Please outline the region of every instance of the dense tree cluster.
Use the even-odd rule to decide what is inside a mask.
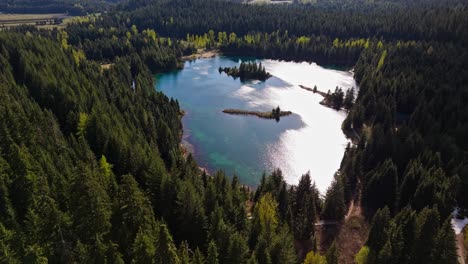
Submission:
[[[76,60],[71,47],[66,48],[54,41],[29,32],[29,34],[5,33],[0,34],[1,60],[1,142],[0,148],[1,158],[1,229],[10,239],[2,240],[1,247],[2,257],[7,262],[48,260],[58,262],[65,262],[79,258],[102,259],[129,259],[136,248],[132,246],[139,233],[144,237],[146,233],[158,228],[150,201],[157,198],[142,191],[160,186],[169,176],[167,169],[181,162],[178,136],[181,130],[179,119],[180,111],[178,103],[153,90],[152,77],[146,67],[137,55],[116,61],[113,67],[103,72],[98,64],[90,62],[83,58]]]
[[[236,176],[231,180],[221,173],[210,176],[200,172],[191,156],[183,157],[179,146],[181,129],[179,103],[153,90],[152,75],[136,52],[117,59],[109,69],[101,69],[100,65],[83,57],[75,57],[76,49],[58,42],[54,32],[37,32],[28,27],[14,32],[1,32],[0,39],[2,69],[0,76],[1,80],[0,153],[0,236],[0,257],[3,262],[97,262],[178,263],[185,261],[219,263],[297,263],[294,238],[308,239],[313,236],[313,222],[321,207],[318,193],[308,175],[297,188],[288,188],[279,170],[265,179],[252,201],[249,189],[241,185]],[[291,231],[291,221],[295,221],[300,228]],[[253,211],[246,210],[246,204],[253,204]]]
[[[458,203],[465,208],[466,196],[461,193],[466,180],[466,157],[463,153],[467,146],[465,135],[468,131],[465,122],[468,112],[462,101],[466,98],[466,74],[467,56],[460,46],[440,43],[399,43],[389,44],[385,50],[377,47],[372,53],[364,52],[356,66],[356,77],[360,82],[360,92],[355,105],[344,124],[345,131],[353,129],[362,131],[361,143],[353,151],[354,159],[359,157],[361,165],[359,167],[364,194],[369,196],[370,208],[381,208],[385,204],[391,209],[402,208],[409,204],[414,208],[422,209],[427,204],[437,204],[445,218],[455,203],[457,190],[459,190]],[[435,72],[443,71],[441,64],[453,70],[442,75]],[[382,63],[382,56],[388,49],[388,54]]]
[[[338,110],[342,108],[344,101],[344,93],[341,87],[336,87],[334,92],[332,94],[329,89],[326,96],[324,99],[326,100],[326,104]]]
[[[456,263],[456,256],[453,235],[448,218],[456,205],[467,209],[467,196],[465,192],[468,180],[466,151],[468,146],[466,141],[468,110],[465,101],[467,97],[468,55],[461,45],[441,42],[402,42],[398,41],[376,46],[363,51],[356,66],[356,78],[360,84],[359,95],[343,125],[344,130],[354,137],[358,132],[357,145],[347,150],[341,169],[342,176],[349,193],[362,191],[362,204],[371,216],[375,210],[382,209],[373,219],[379,218],[378,214],[385,214],[386,225],[379,223],[372,226],[389,226],[386,230],[371,231],[368,242],[369,258],[368,263],[422,263],[427,262]],[[380,243],[374,244],[372,240],[373,233],[381,238]],[[427,223],[425,217],[432,217]],[[405,227],[413,231],[405,231]],[[381,235],[388,233],[388,237]]]
[[[230,76],[236,78],[240,78],[241,81],[250,80],[254,79],[264,81],[272,76],[266,71],[262,63],[257,64],[256,62],[241,62],[241,63],[238,69],[237,66],[231,67],[219,67],[219,73],[223,72]],[[278,118],[280,112],[277,112]]]
[[[294,238],[300,240],[308,240],[314,236],[313,224],[319,216],[323,207],[318,190],[313,182],[309,173],[302,176],[297,186],[287,186],[280,170],[275,170],[269,177],[263,176],[259,185],[254,195],[254,202],[258,201],[259,198],[268,193],[272,194],[278,203],[279,215],[280,219],[289,223],[293,230]]]
[[[337,110],[343,109],[347,110],[351,110],[354,103],[355,97],[355,91],[354,87],[347,89],[345,93],[342,88],[337,86],[333,92],[332,93],[329,89],[326,95],[324,92],[318,92],[320,93],[324,96],[324,98],[320,103],[320,104],[333,108]],[[310,90],[317,94],[318,91],[316,86],[314,86],[314,88]]]
[[[64,43],[79,47],[83,50],[87,58],[104,63],[111,63],[118,57],[123,57],[129,54],[137,53],[152,72],[157,72],[178,67],[178,57],[182,56],[183,50],[179,44],[169,38],[160,38],[153,29],[139,30],[134,24],[129,27],[105,27],[102,16],[96,16],[78,23],[74,23],[66,28],[65,33],[58,33],[60,40]]]
[[[441,219],[437,209],[432,209],[426,208],[418,212],[412,211],[409,207],[403,208],[392,220],[389,208],[385,207],[383,209],[379,209],[373,218],[368,241],[358,254],[357,263],[366,263],[370,264],[375,263],[457,263],[457,258],[454,233],[449,219]]]
[[[405,1],[318,1],[314,4],[308,5],[252,5],[214,0],[203,1],[191,0],[160,1],[148,0],[133,0],[124,8],[136,10],[128,14],[128,18],[135,24],[142,28],[156,28],[162,34],[181,38],[185,38],[187,33],[200,35],[212,30],[216,32],[233,32],[240,36],[253,32],[271,33],[278,30],[287,31],[292,35],[298,36],[305,35],[328,35],[333,38],[347,39],[365,37],[382,37],[386,39],[425,40],[443,39],[442,40],[468,39],[468,33],[464,29],[468,27],[467,11],[463,1],[455,0],[440,1],[430,0],[409,2]],[[454,8],[458,3],[460,8]],[[121,19],[127,19],[126,15]]]
[[[351,66],[355,64],[362,50],[368,46],[370,41],[369,39],[355,39],[341,40],[337,38],[333,39],[324,35],[314,36],[290,36],[288,31],[281,32],[277,31],[269,34],[253,33],[245,35],[242,37],[237,37],[235,33],[230,33],[228,41],[221,41],[220,49],[227,54],[234,54],[248,56],[255,56],[285,60],[302,61],[312,61],[323,64],[341,66]]]
[[[211,49],[217,48],[227,55],[231,54],[264,58],[278,59],[292,61],[308,61],[330,65],[342,66],[351,66],[355,64],[362,50],[370,45],[370,42],[375,40],[361,38],[359,39],[353,39],[341,40],[337,38],[333,39],[326,35],[298,36],[291,35],[286,31],[275,31],[271,33],[251,33],[241,36],[233,32],[229,33],[221,31],[216,34],[212,29],[203,35],[187,34],[186,41],[195,48],[204,49],[204,48]]]

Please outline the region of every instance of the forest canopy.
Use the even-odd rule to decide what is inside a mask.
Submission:
[[[274,5],[251,5],[213,0],[130,0],[100,15],[80,17],[62,29],[42,30],[26,26],[1,30],[0,39],[0,262],[103,263],[300,263],[341,263],[355,260],[359,263],[457,263],[455,236],[450,224],[452,209],[460,206],[460,215],[467,215],[468,163],[468,86],[468,12],[466,2],[454,0],[382,1],[320,1],[308,4]],[[341,163],[327,192],[321,195],[314,184],[314,175],[304,172],[297,185],[287,185],[280,168],[264,174],[255,189],[243,185],[236,176],[218,172],[208,175],[200,170],[195,160],[180,149],[182,110],[178,102],[155,90],[153,74],[179,68],[182,55],[190,55],[200,49],[217,49],[226,54],[257,56],[263,58],[317,62],[321,64],[353,68],[359,91],[357,97],[337,88],[329,97],[335,108],[344,108],[349,113],[341,127],[354,143],[347,146]],[[322,220],[346,228],[348,221],[347,214],[355,204],[362,209],[363,225],[368,226],[368,232],[357,250],[346,252],[338,234],[323,248],[315,224]],[[44,11],[71,11],[76,5],[71,1],[47,1],[42,2]],[[40,2],[8,0],[6,9],[27,11]],[[75,12],[96,11],[96,6]]]

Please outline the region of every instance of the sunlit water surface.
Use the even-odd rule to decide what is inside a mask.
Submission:
[[[288,183],[296,185],[301,175],[309,171],[319,190],[324,193],[332,180],[335,172],[339,167],[347,141],[341,130],[341,124],[346,116],[346,112],[339,112],[320,105],[321,96],[299,88],[299,84],[311,87],[315,85],[322,91],[333,90],[338,86],[345,88],[355,87],[356,84],[351,73],[344,71],[323,68],[315,64],[287,62],[268,60],[260,60],[273,77],[264,82],[255,81],[241,82],[218,72],[218,67],[234,66],[240,63],[240,58],[224,57],[217,57],[186,62],[183,70],[162,74],[156,76],[156,89],[162,91],[168,96],[177,99],[187,114],[182,118],[184,129],[183,143],[193,154],[198,163],[209,171],[224,170],[228,175],[237,174],[242,183],[257,187],[263,171],[270,172],[277,167],[281,169]],[[261,119],[254,116],[235,116],[222,113],[222,109],[233,108],[252,110],[269,111],[278,105],[283,110],[293,111],[294,115],[281,118],[278,123],[274,120]]]

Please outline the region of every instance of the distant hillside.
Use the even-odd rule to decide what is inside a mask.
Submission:
[[[62,13],[67,13],[71,15],[81,15],[93,12],[100,12],[108,10],[121,0],[96,0],[90,1],[68,0],[7,0],[0,3],[0,12],[22,14],[26,13],[31,14]]]

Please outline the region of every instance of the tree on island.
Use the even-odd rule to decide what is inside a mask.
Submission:
[[[274,118],[275,118],[277,122],[279,122],[281,114],[281,111],[279,106],[277,106],[276,110],[274,107],[272,110],[272,114]]]
[[[329,89],[325,98],[326,100],[326,104],[331,107],[332,107],[337,110],[341,109],[343,105],[344,99],[344,93],[341,87],[339,89],[338,85],[335,89],[335,90],[332,94],[330,90]]]

